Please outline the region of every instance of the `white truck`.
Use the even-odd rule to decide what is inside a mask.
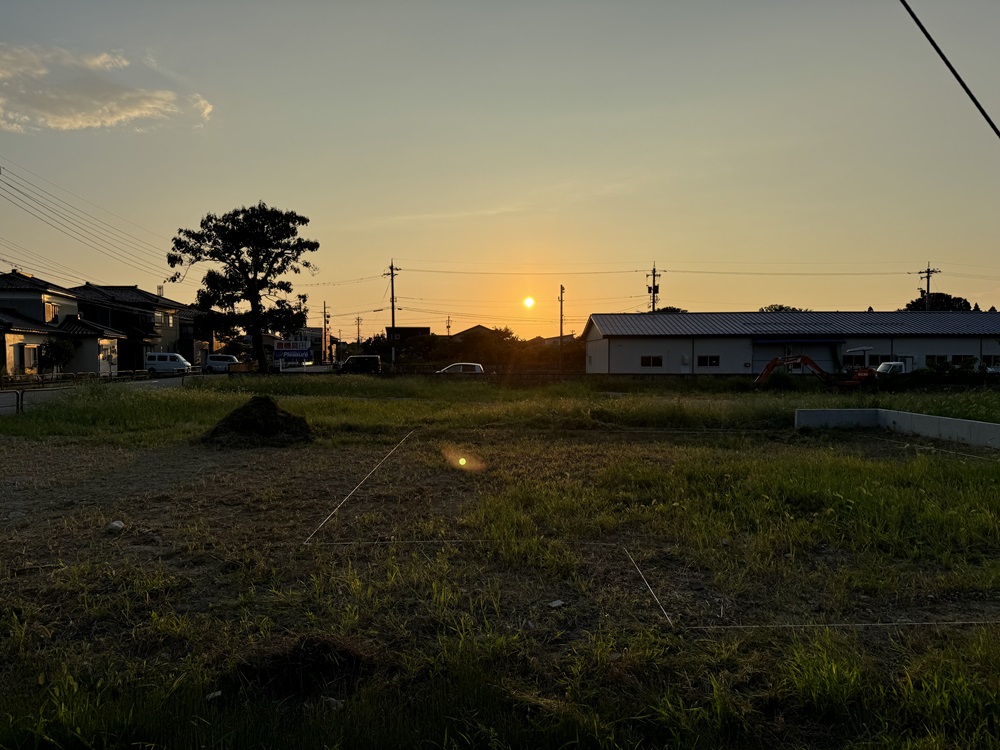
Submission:
[[[877,377],[884,377],[912,372],[911,364],[912,360],[907,361],[891,361],[880,363],[876,369]]]

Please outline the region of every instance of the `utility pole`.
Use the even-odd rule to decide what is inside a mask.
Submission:
[[[926,280],[926,291],[918,287],[918,291],[924,291],[925,295],[925,311],[928,311],[930,306],[931,284],[931,279],[933,275],[942,272],[937,268],[931,268],[928,260],[927,268],[919,272],[910,272],[913,273],[917,273],[921,278]]]
[[[651,311],[656,313],[657,307],[657,299],[659,292],[658,278],[661,274],[657,272],[654,261],[652,273],[646,275],[648,280],[652,276],[652,284],[647,286],[647,291],[651,296]]]
[[[325,364],[329,357],[329,338],[328,333],[329,315],[327,312],[327,305],[324,299],[323,306],[323,324],[322,347],[321,359],[320,364]]]
[[[446,320],[446,328],[448,337],[450,338],[451,334],[450,332],[451,328],[451,322],[450,315],[449,315]]]
[[[356,319],[357,331],[357,341],[356,345],[357,349],[357,353],[361,353],[360,324],[361,326],[362,319],[359,315]]]
[[[559,371],[562,372],[563,368],[563,323],[564,319],[563,314],[564,295],[565,289],[564,285],[560,285],[560,292],[559,301],[560,305],[559,324]]]
[[[394,284],[395,274],[399,269],[393,265],[395,260],[391,259],[388,274],[384,274],[390,276],[390,293],[391,315],[391,334],[390,338],[391,352],[391,362],[393,366],[395,365],[396,349],[395,343],[396,339],[395,320],[396,300],[394,290]]]

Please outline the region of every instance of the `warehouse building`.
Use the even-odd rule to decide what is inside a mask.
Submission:
[[[629,313],[591,314],[582,335],[586,343],[586,372],[595,374],[672,375],[758,375],[774,357],[796,354],[806,355],[830,373],[852,366],[873,366],[886,361],[903,361],[914,369],[941,364],[957,365],[972,358],[987,366],[1000,366],[1000,312],[897,312]]]

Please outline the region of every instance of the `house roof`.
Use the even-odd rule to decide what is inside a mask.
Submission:
[[[140,289],[136,286],[107,285],[96,285],[88,282],[81,286],[73,287],[71,291],[83,300],[99,303],[179,309],[187,309],[189,305]]]
[[[48,334],[57,333],[58,329],[39,320],[24,316],[17,312],[6,308],[0,308],[0,329],[22,333],[31,333]]]
[[[602,337],[677,337],[722,336],[751,337],[757,339],[774,339],[859,336],[889,337],[920,336],[1000,336],[1000,314],[981,312],[932,312],[897,311],[893,312],[758,312],[736,313],[635,313],[591,314],[584,332],[585,338],[593,326]]]
[[[100,325],[91,321],[82,319],[77,316],[72,316],[64,319],[59,326],[59,330],[71,335],[84,336],[95,336],[99,338],[110,339],[124,339],[128,338],[128,334],[122,332],[112,328]]]
[[[460,340],[465,335],[475,332],[483,332],[487,333],[491,332],[491,329],[481,324],[476,325],[458,332],[452,335],[452,339]]]
[[[9,273],[0,274],[0,289],[6,290],[27,291],[42,293],[58,293],[71,297],[75,296],[74,292],[68,289],[19,271],[13,270]]]

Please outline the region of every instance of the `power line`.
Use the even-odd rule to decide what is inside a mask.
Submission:
[[[100,236],[94,231],[79,221],[4,179],[0,179],[0,196],[13,205],[67,236],[105,255],[143,272],[157,274],[164,274],[166,269],[157,268],[153,263],[122,248],[116,240],[109,240],[106,232],[104,237]]]
[[[75,207],[51,193],[12,172],[9,169],[5,171],[0,170],[0,176],[16,180],[19,184],[29,186],[25,189],[37,196],[40,193],[47,196],[78,216],[106,228],[120,237],[129,238],[126,240],[119,240],[139,251],[150,254],[158,258],[163,255],[162,249],[128,233],[121,230],[91,214]],[[133,243],[127,241],[133,239]]]
[[[298,284],[297,286],[311,287],[312,286],[333,286],[359,283],[372,280],[380,279],[384,278],[384,274],[377,274],[379,275],[363,277],[356,279],[338,281],[324,282],[317,282],[305,284]]]
[[[471,271],[435,269],[418,269],[408,268],[408,272],[427,273],[454,274],[465,275],[494,275],[517,276],[543,276],[556,275],[560,276],[571,275],[601,275],[641,273],[643,271],[633,270],[605,271],[555,271],[551,272],[527,271]]]
[[[102,211],[107,214],[127,223],[155,237],[169,241],[169,238],[165,238],[133,222],[86,199],[67,189],[57,185],[49,180],[14,162],[0,155],[0,161],[4,161],[27,173],[32,175],[46,183],[53,186],[95,208]]]
[[[899,0],[921,31],[966,93],[996,135],[1000,138],[1000,130],[983,107],[970,89],[926,28],[905,0]]]
[[[39,271],[43,272],[48,276],[67,281],[73,284],[86,277],[77,270],[46,258],[20,245],[4,238],[0,236],[0,260],[33,273]],[[92,280],[100,283],[104,283],[97,279]]]

